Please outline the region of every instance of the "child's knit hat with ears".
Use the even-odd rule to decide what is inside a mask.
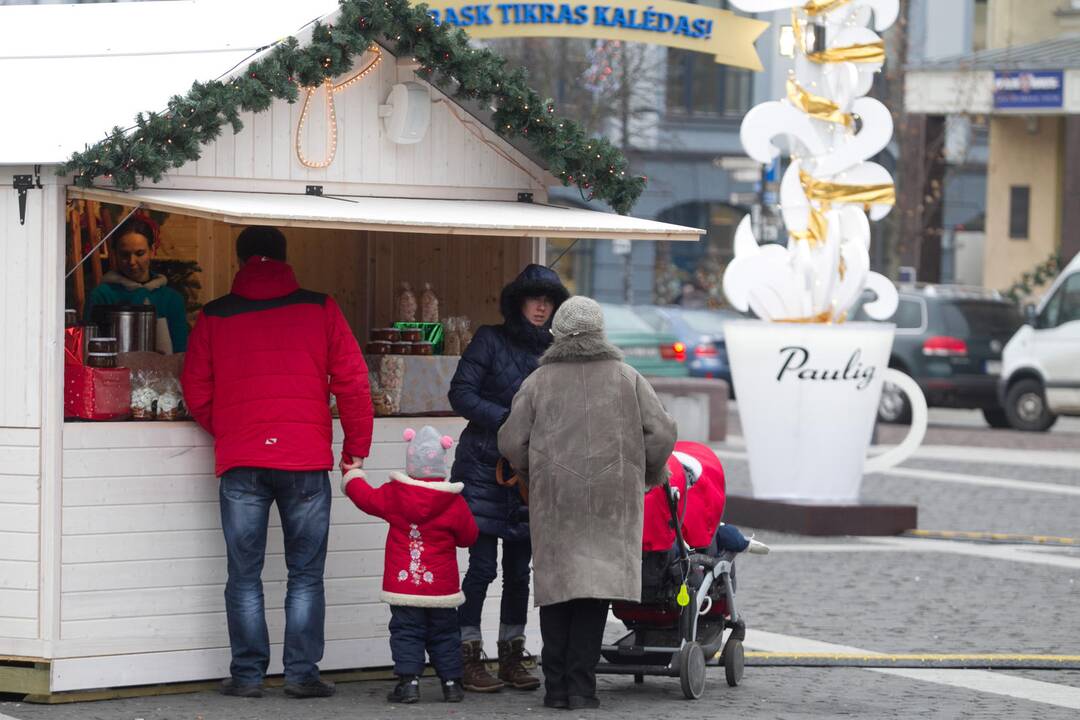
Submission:
[[[405,430],[404,439],[409,443],[406,456],[406,472],[408,476],[415,478],[444,478],[448,475],[447,466],[447,454],[453,443],[453,439],[448,436],[442,435],[431,426],[423,426],[418,432],[410,428]]]

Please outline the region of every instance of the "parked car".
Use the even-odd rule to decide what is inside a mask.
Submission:
[[[1009,427],[1009,422],[998,398],[997,386],[1002,367],[1002,349],[1023,321],[1019,308],[995,291],[948,285],[921,285],[901,288],[898,309],[890,321],[897,326],[889,365],[912,377],[920,386],[930,407],[979,408],[990,427]],[[910,402],[898,387],[885,383],[877,417],[884,422],[908,423],[911,418]],[[853,319],[868,320],[860,305],[853,314]]]
[[[1080,415],[1080,254],[1067,265],[1051,286],[1038,307],[1028,306],[1028,322],[1017,331],[1005,346],[1003,354],[1003,366],[999,386],[999,396],[1010,425],[1018,430],[1045,431],[1053,425],[1059,415]]]
[[[602,303],[606,330],[609,340],[623,351],[626,362],[646,376],[686,376],[688,372],[686,362],[686,346],[673,334],[656,331],[628,306]]]
[[[675,306],[642,305],[634,307],[635,312],[658,331],[673,334],[686,346],[688,372],[692,377],[721,378],[731,384],[731,374],[724,337],[724,323],[730,320],[743,318],[736,311],[691,309]]]

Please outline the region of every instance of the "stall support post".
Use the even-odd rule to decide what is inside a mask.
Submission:
[[[41,393],[40,493],[39,622],[39,636],[42,641],[44,658],[55,657],[54,646],[60,639],[60,628],[63,446],[64,330],[66,234],[66,179],[52,175],[45,186],[45,226],[41,276],[43,328],[42,336]]]

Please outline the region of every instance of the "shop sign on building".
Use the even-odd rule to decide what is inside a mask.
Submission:
[[[474,39],[538,37],[559,37],[619,40],[661,45],[712,54],[715,62],[759,71],[763,69],[753,43],[768,26],[766,22],[705,6],[671,0],[591,0],[559,3],[543,2],[500,2],[478,3],[467,0],[430,0],[426,3],[435,21],[461,27]]]
[[[1063,106],[1064,86],[1064,75],[1062,71],[994,71],[994,109],[1058,109]]]

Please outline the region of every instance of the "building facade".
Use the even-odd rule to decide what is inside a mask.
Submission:
[[[986,137],[984,244],[976,259],[957,252],[956,269],[989,288],[1008,289],[1024,274],[1056,255],[1067,261],[1080,249],[1080,209],[1074,201],[1080,191],[1080,37],[1080,0],[989,0],[983,4],[984,25],[976,22],[971,52],[913,61],[906,78],[905,107],[908,113],[947,118],[949,123],[974,127]],[[978,244],[977,229],[967,227],[953,233],[953,248]],[[984,32],[985,43],[974,42]]]

